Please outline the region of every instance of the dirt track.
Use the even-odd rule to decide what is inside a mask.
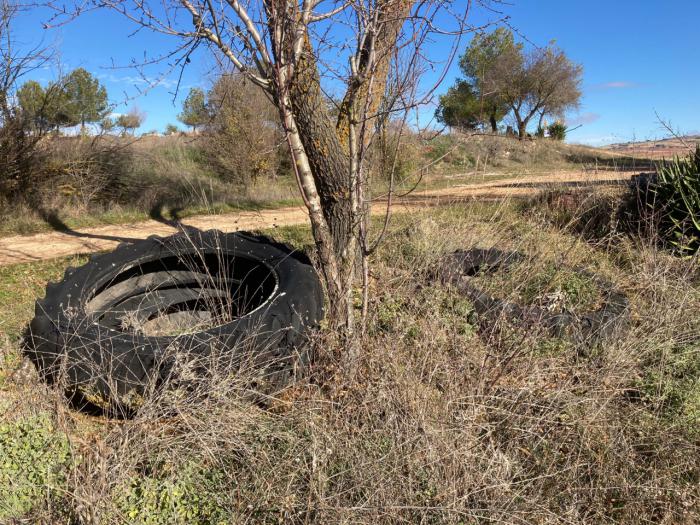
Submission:
[[[178,223],[150,220],[133,224],[110,225],[75,231],[70,230],[36,234],[28,236],[14,236],[0,239],[0,266],[56,258],[81,253],[87,253],[114,248],[119,242],[128,242],[154,235],[169,235],[178,230]],[[608,172],[595,173],[579,172],[557,172],[546,175],[516,177],[489,182],[468,184],[436,190],[418,191],[396,201],[393,210],[395,214],[432,206],[472,200],[489,200],[528,197],[544,190],[560,187],[613,185],[629,179],[634,173]],[[268,210],[221,215],[202,215],[183,219],[179,224],[204,230],[216,228],[223,231],[254,230],[306,223],[308,218],[304,209],[300,206]],[[373,207],[372,214],[381,214],[385,212],[384,202],[378,201]]]

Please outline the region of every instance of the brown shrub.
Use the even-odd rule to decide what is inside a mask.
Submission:
[[[39,162],[37,149],[37,145],[41,137],[30,133],[29,127],[22,116],[16,109],[6,109],[0,117],[0,200],[11,204],[23,200],[28,200],[32,194],[37,168]]]
[[[239,75],[226,75],[219,78],[209,94],[209,108],[211,119],[204,132],[202,146],[215,170],[225,181],[241,183],[246,188],[256,179],[275,176],[279,174],[283,160],[286,156],[286,144],[278,123],[279,117],[275,108],[260,89]]]

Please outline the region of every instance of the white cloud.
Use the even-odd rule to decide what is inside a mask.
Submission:
[[[143,87],[150,88],[161,87],[167,89],[172,89],[177,86],[177,81],[172,79],[156,77],[147,77],[136,75],[131,75],[119,76],[112,74],[101,74],[98,78],[114,83],[119,83],[132,85],[136,87]]]
[[[613,81],[605,83],[597,84],[593,86],[596,89],[627,89],[639,87],[638,83],[626,81]]]
[[[570,127],[578,126],[592,123],[600,119],[602,115],[595,113],[583,113],[576,116],[570,119],[567,119],[567,126]]]

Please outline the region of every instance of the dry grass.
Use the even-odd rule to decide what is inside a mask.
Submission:
[[[204,213],[224,213],[239,210],[252,210],[300,203],[293,174],[282,164],[277,178],[218,172],[214,162],[199,138],[176,137],[108,138],[49,137],[40,146],[36,172],[24,199],[10,204],[0,200],[0,235],[26,234],[49,230],[133,222],[153,217],[170,219]],[[472,181],[494,180],[512,175],[549,174],[555,169],[618,170],[640,166],[640,160],[611,155],[597,150],[548,140],[526,141],[500,136],[443,136],[423,138],[408,134],[402,140],[396,168],[396,191],[410,190],[419,182],[422,189],[452,186],[463,176]],[[375,173],[371,192],[376,198],[385,195],[388,190],[387,178]]]
[[[522,215],[515,207],[506,204],[434,209],[398,219],[374,263],[370,316],[357,369],[352,373],[340,365],[341,348],[331,333],[320,333],[314,346],[318,356],[308,373],[281,391],[265,395],[251,393],[252,370],[214,367],[183,395],[169,395],[167,389],[154,393],[132,421],[107,422],[69,410],[59,392],[42,387],[8,342],[4,356],[5,382],[0,384],[7,434],[0,434],[0,446],[24,445],[32,432],[19,432],[17,423],[40,413],[51,422],[49,436],[69,442],[70,467],[63,467],[60,454],[51,460],[66,474],[54,488],[42,487],[24,515],[29,522],[64,523],[437,523],[690,524],[700,521],[700,318],[700,289],[697,261],[679,261],[629,238],[594,245],[541,221],[537,214]],[[498,331],[480,325],[468,300],[433,277],[441,254],[474,245],[523,251],[533,263],[513,270],[545,289],[565,288],[572,278],[565,268],[583,266],[605,276],[629,295],[634,323],[624,336],[592,348],[543,337],[538,330],[524,332],[506,322]],[[479,277],[505,296],[524,300],[522,278]],[[276,235],[304,243],[309,233],[290,228]],[[0,493],[17,494],[17,487],[0,485]]]
[[[408,137],[406,141],[408,147],[423,149],[422,155],[428,159],[440,159],[435,171],[439,173],[449,175],[466,171],[474,173],[484,172],[517,173],[550,173],[557,169],[596,170],[609,170],[642,169],[649,164],[641,158],[629,157],[586,146],[574,145],[548,139],[528,140],[521,141],[514,137],[485,135],[446,135],[436,137],[423,143],[417,142],[417,137]]]
[[[291,175],[278,177],[275,181],[264,177],[247,187],[222,180],[212,170],[208,159],[196,140],[179,137],[129,139],[108,136],[97,138],[63,137],[48,138],[42,145],[41,158],[32,191],[25,194],[25,200],[11,203],[0,201],[0,235],[25,234],[54,229],[74,228],[131,222],[153,218],[175,219],[196,214],[229,212],[239,210],[253,210],[297,203],[298,199],[295,183]]]

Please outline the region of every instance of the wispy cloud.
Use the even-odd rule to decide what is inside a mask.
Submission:
[[[604,90],[609,89],[626,89],[635,88],[640,86],[640,84],[634,82],[626,81],[610,81],[612,82],[603,83],[594,85],[593,88],[598,89]]]
[[[177,84],[176,80],[166,78],[148,77],[133,75],[119,76],[112,74],[100,74],[99,79],[115,83],[129,84],[135,87],[144,87],[148,88],[161,87],[167,89],[173,89]]]
[[[584,113],[576,116],[570,119],[567,119],[567,123],[568,127],[571,127],[583,125],[590,124],[600,119],[602,115],[595,113]]]

